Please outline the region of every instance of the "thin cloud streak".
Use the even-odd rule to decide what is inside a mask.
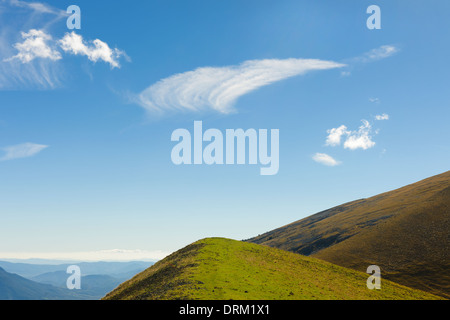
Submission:
[[[60,260],[83,261],[135,261],[139,260],[150,261],[154,261],[162,259],[171,253],[160,250],[151,251],[136,249],[113,249],[111,250],[84,251],[74,252],[0,252],[0,259],[37,259]]]
[[[18,7],[25,8],[32,10],[35,12],[43,14],[52,14],[54,15],[64,17],[62,16],[67,16],[67,14],[64,10],[58,9],[42,3],[36,2],[28,2],[20,0],[9,0],[9,4],[12,6]]]
[[[400,48],[394,45],[383,45],[373,49],[359,56],[343,60],[344,63],[348,64],[348,68],[346,68],[350,70],[345,70],[341,72],[341,77],[351,76],[351,68],[352,69],[357,66],[373,62],[387,58],[392,56],[400,51]],[[372,102],[379,102],[377,98],[373,99],[375,100],[368,99]]]
[[[361,63],[366,64],[364,63],[369,63],[387,58],[392,56],[400,51],[400,50],[397,46],[393,45],[383,45],[381,46],[373,49],[367,52],[366,52],[359,56],[349,59],[346,60],[350,65],[355,64]]]
[[[4,156],[0,158],[0,161],[4,161],[22,158],[30,157],[40,152],[49,146],[45,145],[44,145],[32,143],[25,143],[21,144],[5,147],[1,149],[5,152]]]

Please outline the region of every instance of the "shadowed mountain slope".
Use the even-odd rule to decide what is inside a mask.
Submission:
[[[258,236],[247,241],[319,258],[332,263],[364,272],[369,265],[374,264],[380,266],[384,278],[412,287],[450,298],[450,254],[450,171],[407,186],[369,198],[354,201],[329,209]]]

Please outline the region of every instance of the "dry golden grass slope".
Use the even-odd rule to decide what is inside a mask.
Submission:
[[[266,245],[305,255],[309,255],[342,266],[365,272],[368,265],[375,264],[381,267],[382,277],[407,286],[419,289],[450,298],[450,171],[443,173],[393,191],[387,192],[370,198],[353,201],[324,211],[248,240],[250,242]]]

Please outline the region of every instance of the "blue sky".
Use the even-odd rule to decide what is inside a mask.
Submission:
[[[200,238],[214,236],[245,239],[342,203],[387,191],[448,170],[450,144],[448,72],[450,65],[449,20],[446,15],[450,8],[448,1],[347,1],[343,4],[330,1],[130,1],[125,5],[119,2],[65,1],[36,2],[13,0],[2,0],[0,7],[0,258],[15,257],[89,258],[95,252],[118,249],[128,258],[160,257]],[[202,120],[204,128],[280,129],[280,167],[277,175],[261,177],[258,165],[173,165],[170,156],[174,143],[169,138],[176,128],[193,129],[194,120]],[[74,3],[81,8],[81,30],[67,30],[65,9]],[[368,30],[366,8],[373,3],[381,8],[381,30]],[[249,72],[256,72],[266,83],[241,82]],[[229,101],[223,104],[213,97],[217,90]],[[236,87],[227,87],[218,75],[237,83]]]

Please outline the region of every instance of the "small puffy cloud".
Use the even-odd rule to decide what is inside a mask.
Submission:
[[[381,114],[383,115],[376,115],[375,118],[377,120],[389,120],[389,115],[385,113]]]
[[[341,125],[340,127],[327,130],[328,135],[326,141],[326,146],[337,146],[341,144],[341,140],[345,140],[343,144],[344,148],[352,150],[359,149],[365,150],[373,147],[375,143],[372,139],[372,134],[377,134],[378,131],[372,132],[372,127],[370,123],[366,120],[362,120],[363,124],[359,128],[358,130],[348,130],[345,125]]]
[[[24,143],[22,144],[21,144],[10,146],[1,149],[5,152],[5,153],[3,157],[0,158],[0,161],[12,160],[14,159],[30,157],[40,152],[49,146],[31,143]]]
[[[341,137],[346,134],[348,134],[347,128],[345,125],[341,125],[340,127],[327,130],[328,135],[326,141],[326,145],[329,146],[335,146],[340,145],[341,141]]]
[[[284,79],[316,70],[324,70],[342,67],[346,65],[330,61],[311,59],[298,59],[292,58],[283,60],[275,59],[250,60],[234,66],[218,67],[202,67],[195,70],[173,75],[152,85],[136,96],[133,100],[148,111],[153,112],[161,112],[169,110],[179,110],[198,111],[209,109],[222,113],[229,113],[233,111],[233,106],[238,98],[262,87]]]
[[[332,157],[327,154],[323,153],[317,153],[313,155],[312,159],[315,161],[324,165],[331,166],[335,166],[340,164],[342,162],[340,162],[336,160]]]
[[[369,102],[374,103],[379,103],[380,102],[379,98],[369,98]]]
[[[116,48],[112,49],[108,46],[108,44],[98,39],[92,40],[92,44],[87,42],[83,40],[82,36],[75,33],[74,31],[70,33],[66,33],[64,37],[59,41],[59,43],[64,52],[76,55],[82,55],[87,56],[90,61],[96,62],[99,60],[109,63],[112,68],[120,68],[119,59],[122,56],[126,56],[124,52]]]
[[[19,52],[14,56],[3,61],[11,61],[17,59],[24,63],[28,63],[37,58],[48,59],[53,60],[53,61],[62,59],[61,55],[58,51],[54,49],[47,43],[53,39],[50,35],[41,30],[32,29],[27,32],[21,32],[22,37],[24,40],[23,42],[14,44],[14,48]]]
[[[348,135],[347,139],[344,143],[344,148],[351,149],[349,150],[361,149],[365,150],[371,148],[376,144],[372,141],[371,132],[372,128],[370,124],[367,120],[362,120],[363,124],[357,131],[351,131]]]

